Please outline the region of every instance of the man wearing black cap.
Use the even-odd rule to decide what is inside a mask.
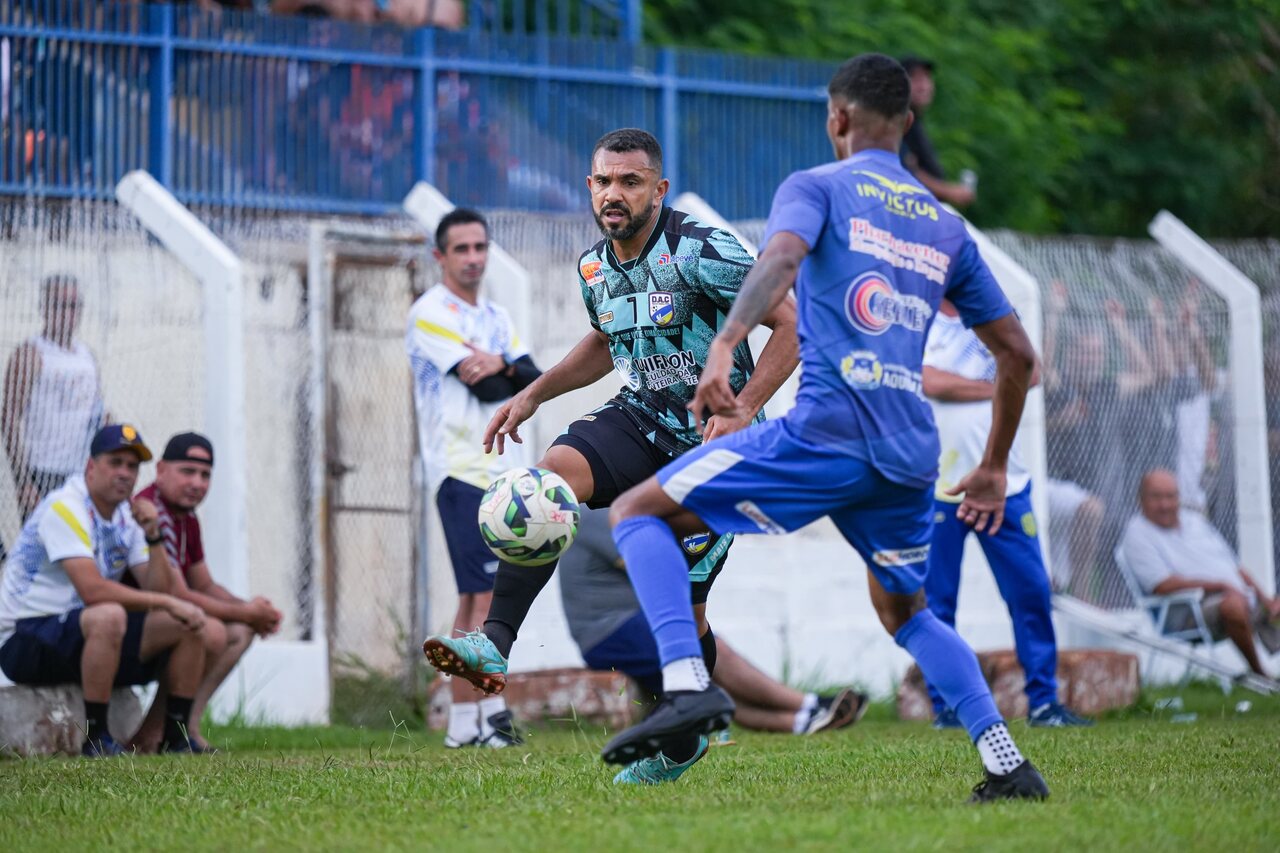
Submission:
[[[208,493],[214,460],[213,446],[207,437],[191,431],[171,437],[157,466],[156,481],[138,494],[138,498],[152,502],[158,511],[160,534],[173,571],[172,594],[201,608],[206,616],[207,645],[204,675],[195,693],[188,731],[191,742],[206,747],[199,725],[205,708],[214,691],[223,682],[247,650],[254,636],[267,636],[279,630],[282,615],[267,598],[255,597],[250,601],[242,600],[214,581],[204,557],[200,524],[194,511]],[[140,751],[154,751],[162,736],[161,702],[156,702],[133,742]],[[161,691],[168,687],[162,680]]]
[[[76,475],[42,500],[25,523],[0,579],[0,669],[15,683],[33,685],[80,683],[84,691],[86,739],[81,754],[90,757],[115,756],[125,751],[107,730],[107,713],[112,687],[149,683],[165,672],[170,692],[165,707],[161,752],[202,751],[186,737],[193,697],[203,674],[206,620],[200,608],[171,595],[171,574],[164,550],[162,544],[157,508],[145,499],[130,500],[141,463],[153,458],[134,426],[114,423],[99,430],[92,440],[83,476]],[[128,570],[142,587],[133,589],[120,582]]]
[[[900,62],[908,73],[911,87],[911,109],[915,118],[903,138],[900,153],[903,164],[914,174],[916,178],[940,200],[964,209],[975,201],[975,191],[971,185],[949,182],[924,127],[924,114],[932,103],[935,92],[933,73],[935,65],[933,61],[915,56],[906,56]]]

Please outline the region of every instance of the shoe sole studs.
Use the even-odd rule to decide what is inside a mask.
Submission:
[[[494,695],[501,693],[506,685],[505,675],[480,673],[470,670],[459,656],[442,643],[432,638],[425,641],[423,645],[423,651],[428,661],[434,668],[443,673],[460,677],[487,694]]]

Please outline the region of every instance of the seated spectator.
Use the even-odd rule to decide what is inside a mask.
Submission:
[[[1280,652],[1280,599],[1270,598],[1239,564],[1229,544],[1200,512],[1180,507],[1177,480],[1172,472],[1158,468],[1143,476],[1139,491],[1141,513],[1129,521],[1121,543],[1122,555],[1141,588],[1148,594],[1166,595],[1185,589],[1204,589],[1202,608],[1207,626],[1215,639],[1230,638],[1244,656],[1252,671],[1263,677],[1269,677],[1262,666],[1254,642],[1255,632],[1270,653]]]
[[[264,597],[242,600],[214,581],[204,557],[200,524],[195,511],[209,490],[214,458],[211,441],[196,433],[184,433],[171,437],[157,466],[156,481],[139,493],[138,498],[152,502],[158,510],[161,536],[173,571],[172,594],[201,608],[206,616],[206,635],[213,638],[205,659],[204,676],[195,692],[187,734],[193,744],[208,748],[200,730],[203,713],[211,696],[244,655],[255,635],[264,637],[279,631],[282,614]],[[159,700],[134,738],[133,745],[141,752],[154,752],[163,737]],[[168,685],[161,679],[162,696]]]
[[[615,545],[607,521],[607,511],[583,508],[577,538],[558,564],[561,594],[569,629],[589,668],[600,671],[619,671],[631,676],[650,696],[661,696],[661,671],[658,652]],[[779,683],[750,664],[717,636],[712,679],[732,695],[736,705],[734,721],[748,729],[783,733],[808,734],[849,726],[860,718],[866,707],[868,697],[849,688],[829,696],[801,692]]]
[[[163,539],[157,508],[144,498],[130,501],[141,464],[153,457],[133,426],[116,424],[103,427],[93,438],[83,476],[75,476],[41,502],[22,529],[0,581],[0,668],[14,683],[28,685],[79,684],[83,687],[86,741],[81,750],[86,757],[109,757],[125,752],[108,731],[108,708],[112,687],[154,682],[163,667],[169,688],[160,747],[161,752],[201,752],[186,736],[194,695],[203,673],[206,623],[201,609],[170,594],[172,574],[162,546]],[[120,582],[127,570],[138,578],[142,589],[133,589]]]
[[[200,0],[203,8],[215,8],[219,6],[251,6],[279,15],[297,14],[328,17],[338,20],[368,24],[381,22],[392,23],[406,28],[435,27],[454,30],[460,29],[466,24],[466,9],[463,0],[269,0],[257,0],[251,3],[246,0]]]

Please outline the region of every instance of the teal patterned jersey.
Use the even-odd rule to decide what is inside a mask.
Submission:
[[[704,224],[679,211],[663,207],[653,233],[636,261],[619,264],[607,240],[602,240],[579,258],[579,282],[592,327],[607,334],[615,368],[625,383],[618,397],[620,403],[644,416],[640,422],[658,424],[687,448],[700,443],[693,416],[686,407],[693,397],[712,340],[720,330],[754,260],[731,233]],[[740,392],[755,367],[746,341],[736,347],[730,381],[735,392]]]

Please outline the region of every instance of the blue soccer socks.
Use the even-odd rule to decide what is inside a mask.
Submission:
[[[1003,721],[980,669],[975,653],[955,631],[937,618],[927,609],[921,609],[894,635],[895,642],[909,652],[918,664],[925,678],[941,693],[947,707],[953,709],[975,743],[988,727]]]
[[[638,516],[623,520],[614,529],[614,538],[657,645],[662,666],[687,658],[703,659],[691,600],[687,563],[674,534],[664,521],[652,516]]]

